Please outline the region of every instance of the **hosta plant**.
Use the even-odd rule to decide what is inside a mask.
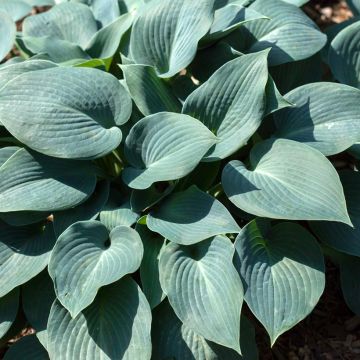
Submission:
[[[325,288],[325,257],[340,265],[342,287],[349,307],[360,316],[360,281],[354,274],[360,271],[360,176],[358,170],[360,135],[360,21],[355,17],[323,33],[300,8],[306,1],[286,0],[100,0],[60,1],[0,0],[1,59],[5,58],[15,42],[11,59],[0,64],[0,339],[2,346],[26,327],[35,332],[23,337],[6,351],[5,359],[119,360],[174,359],[257,359],[254,320],[268,332],[270,348],[281,335],[309,315],[318,302]],[[17,32],[14,23],[40,5],[51,5],[46,11],[26,17]],[[321,82],[324,63],[333,73]],[[360,2],[350,1],[355,16]]]

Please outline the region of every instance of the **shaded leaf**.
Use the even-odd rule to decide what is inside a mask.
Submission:
[[[0,339],[2,339],[7,332],[9,330],[17,315],[19,306],[19,294],[20,296],[19,288],[16,288],[4,296],[0,298]]]
[[[49,356],[47,352],[36,337],[35,335],[28,335],[21,338],[14,343],[8,350],[5,354],[4,360],[17,360],[21,359],[32,360],[50,360]]]

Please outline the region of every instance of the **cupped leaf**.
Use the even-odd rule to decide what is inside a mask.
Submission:
[[[325,155],[333,155],[345,150],[358,141],[360,141],[360,109],[358,105],[360,102],[360,90],[345,85],[325,82],[322,82],[305,85],[297,88],[286,95],[287,99],[296,105],[278,112],[274,116],[277,129],[275,136],[279,138],[284,138],[304,143],[320,151]]]
[[[15,288],[15,289],[0,298],[0,339],[2,339],[7,332],[9,330],[17,315],[19,306],[19,294],[20,296],[19,288]]]
[[[266,141],[258,144],[253,148],[250,155],[251,169],[247,168],[242,162],[236,160],[232,161],[225,166],[222,176],[222,183],[224,190],[230,201],[242,210],[258,216],[278,219],[301,220],[316,220],[337,221],[352,225],[347,212],[345,199],[342,186],[337,172],[330,162],[318,151],[306,145],[290,140],[276,139]]]
[[[10,16],[13,21],[17,21],[23,18],[31,12],[32,8],[27,2],[26,0],[0,0],[0,11],[2,11],[6,13]],[[1,31],[2,41],[5,39],[5,34]]]
[[[140,238],[136,231],[128,227],[120,226],[110,232],[98,221],[90,220],[75,223],[60,235],[52,252],[49,264],[49,273],[55,283],[55,291],[58,299],[74,318],[84,309],[93,302],[100,287],[110,284],[135,271],[139,268],[143,253],[143,246]]]
[[[116,78],[109,74],[95,69],[87,68],[76,68],[56,67],[50,69],[28,72],[21,75],[6,84],[0,91],[0,119],[4,126],[19,140],[33,149],[47,155],[63,158],[90,159],[97,158],[105,155],[117,147],[121,140],[121,130],[115,125],[121,125],[129,119],[131,112],[131,98]]]
[[[344,28],[336,37],[335,37],[330,46],[328,56],[329,65],[335,78],[342,83],[359,88],[360,88],[360,20]]]
[[[121,70],[123,71],[127,86],[132,97],[136,105],[142,113],[146,116],[160,112],[166,111],[173,112],[180,112],[181,108],[181,105],[179,101],[173,93],[171,87],[162,79],[157,76],[154,68],[150,66],[130,64],[131,65],[121,65]]]
[[[3,11],[1,11],[1,2],[0,5],[0,31],[1,35],[0,52],[0,61],[2,61],[8,53],[9,53],[13,46],[15,41],[16,30],[16,26],[15,24],[8,14]]]
[[[59,40],[77,45],[84,49],[85,49],[91,39],[98,30],[97,24],[93,14],[90,8],[83,4],[72,2],[67,2],[53,7],[49,11],[26,18],[23,24],[23,34],[25,38],[25,45],[26,43],[26,38],[48,38],[51,42],[55,43]],[[46,52],[46,48],[44,48],[42,52]]]
[[[48,223],[43,226],[40,224],[23,227],[12,227],[0,221],[0,271],[1,275],[0,280],[0,297],[2,297],[18,286],[28,281],[38,274],[47,266],[52,248],[54,246],[55,240],[52,224]]]
[[[28,335],[21,338],[14,343],[8,350],[5,354],[4,360],[17,360],[21,359],[32,360],[49,360],[49,356],[47,352],[36,337],[35,335]]]
[[[325,288],[324,259],[320,247],[314,237],[302,227],[294,223],[281,223],[271,228],[270,220],[258,219],[249,223],[241,232],[235,241],[236,253],[235,262],[245,286],[245,300],[253,313],[265,327],[271,339],[272,346],[280,335],[291,328],[307,316],[313,310]]]
[[[143,291],[152,309],[159,305],[165,297],[165,295],[162,290],[159,279],[159,260],[160,254],[165,244],[165,240],[159,235],[148,230],[146,224],[142,224],[140,219],[135,228],[138,232],[143,243],[144,249],[144,253],[140,268],[140,277]]]
[[[265,113],[266,102],[265,89],[268,80],[267,61],[268,50],[255,54],[243,55],[227,63],[218,70],[201,86],[192,93],[184,103],[183,112],[200,120],[220,139],[216,144],[206,155],[205,160],[212,161],[224,158],[232,154],[244,145],[258,128]]]
[[[269,64],[273,66],[293,61],[301,60],[309,57],[318,52],[326,43],[326,36],[319,31],[314,23],[299,9],[295,6],[278,0],[257,0],[250,5],[250,9],[257,11],[271,19],[268,21],[260,21],[248,22],[241,27],[235,35],[235,41],[238,45],[240,51],[251,52],[255,52],[266,49],[270,47]]]
[[[339,172],[340,177],[344,190],[349,215],[353,225],[353,227],[345,224],[330,222],[310,222],[311,228],[321,241],[333,248],[339,251],[349,254],[349,255],[360,256],[360,191],[359,187],[360,181],[360,173],[348,170]]]
[[[109,183],[106,179],[102,181],[98,182],[96,187],[92,195],[84,202],[77,206],[73,208],[62,211],[56,212],[54,214],[54,230],[57,237],[65,230],[71,225],[75,223],[75,222],[88,220],[95,219],[103,208],[108,199],[109,195]]]
[[[93,13],[96,20],[101,23],[102,26],[105,26],[111,23],[120,16],[119,0],[75,0],[75,1],[83,3],[89,6]]]
[[[51,306],[56,297],[52,280],[49,275],[47,269],[46,269],[22,286],[22,302],[24,313],[32,328],[34,328],[36,332],[36,336],[44,347],[47,348],[47,324]]]
[[[231,348],[240,353],[240,315],[243,299],[243,288],[239,277],[232,263],[235,248],[226,236],[217,236],[213,238],[191,246],[183,246],[171,243],[165,247],[161,254],[159,263],[160,281],[163,290],[176,314],[186,327],[209,340],[221,345]]]
[[[192,186],[185,191],[175,193],[166,198],[158,207],[150,212],[147,217],[147,225],[149,229],[160,234],[167,239],[179,244],[186,245],[194,244],[211,237],[222,234],[231,233],[238,233],[240,228],[224,205],[219,201],[210,195],[200,190],[195,186]]]
[[[258,360],[258,353],[255,338],[255,330],[249,320],[241,316],[240,331],[241,335],[240,344],[242,351],[242,356],[233,350],[208,341],[203,337],[197,334],[181,322],[171,308],[168,302],[164,302],[155,310],[154,315],[152,332],[153,350],[153,356],[154,360],[172,359],[191,360],[218,360],[222,359],[231,360]]]
[[[84,201],[93,193],[96,183],[96,176],[93,168],[90,163],[81,161],[57,159],[42,155],[32,151],[24,149],[20,149],[5,162],[0,168],[0,212],[19,211],[39,211],[62,210],[75,206]]]
[[[126,139],[125,144],[125,155],[131,166],[124,169],[122,176],[125,183],[132,188],[137,189],[145,189],[151,186],[155,182],[179,179],[192,171],[212,145],[217,141],[216,138],[205,126],[195,119],[189,116],[181,114],[163,112],[145,117],[134,125]]]
[[[93,304],[86,309],[74,319],[58,301],[54,302],[50,314],[48,325],[49,347],[50,358],[61,360],[83,360],[116,359],[131,360],[136,359],[149,360],[151,356],[151,341],[150,337],[151,317],[151,311],[144,295],[136,283],[128,276],[118,282],[102,288],[99,292]]]
[[[160,77],[169,78],[188,66],[195,56],[199,40],[209,31],[213,20],[213,8],[214,0],[174,0],[170,1],[156,0],[151,2],[142,9],[132,28],[130,43],[130,48],[131,56],[136,63],[153,66]]]

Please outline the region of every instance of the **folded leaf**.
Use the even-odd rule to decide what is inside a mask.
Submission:
[[[145,117],[134,125],[126,139],[125,144],[125,155],[131,167],[125,168],[122,174],[123,179],[126,184],[132,188],[137,189],[145,189],[151,186],[155,182],[179,179],[192,171],[212,145],[216,142],[216,138],[205,126],[195,119],[189,116],[180,114],[163,112]]]
[[[74,319],[58,301],[54,302],[50,314],[48,325],[50,358],[61,360],[84,360],[115,359],[132,360],[136,359],[149,360],[151,356],[151,341],[150,337],[151,317],[151,311],[144,295],[134,280],[127,277],[118,282],[100,289],[94,303],[86,309]]]
[[[195,56],[199,40],[209,31],[213,20],[213,8],[214,0],[174,0],[170,1],[164,0],[152,1],[143,8],[134,23],[131,34],[130,47],[131,56],[137,64],[149,65],[154,67],[160,77],[168,78],[173,76],[189,65]]]
[[[149,213],[147,217],[147,225],[149,229],[160,234],[167,239],[179,244],[186,245],[194,244],[211,237],[217,235],[229,233],[238,233],[240,228],[224,205],[219,201],[208,194],[199,190],[196,186],[192,186],[185,191],[175,193],[166,198],[160,205]]]
[[[333,155],[342,152],[358,141],[360,141],[360,109],[358,105],[360,102],[360,90],[344,85],[334,83],[322,82],[302,86],[295,89],[286,95],[287,100],[288,100],[296,105],[278,112],[274,116],[277,129],[275,136],[279,138],[285,138],[304,143],[320,151],[325,155]]]
[[[121,125],[129,119],[131,112],[131,100],[128,94],[115,77],[104,72],[89,68],[78,68],[56,67],[49,69],[24,73],[6,84],[0,91],[0,119],[9,132],[22,142],[37,151],[48,155],[62,158],[91,159],[103,156],[117,147],[121,140],[121,130],[115,125]]]
[[[163,290],[168,297],[170,303],[176,314],[185,326],[209,340],[216,343],[233,349],[241,355],[240,344],[240,315],[243,299],[243,288],[239,277],[232,263],[234,248],[230,240],[224,236],[217,236],[213,238],[191,246],[183,246],[171,243],[162,251],[159,264],[160,282]]]
[[[127,274],[135,272],[139,268],[143,253],[142,241],[136,231],[128,227],[122,226],[117,227],[109,233],[105,226],[95,220],[76,222],[60,235],[52,252],[49,264],[49,273],[55,283],[55,291],[58,299],[74,318],[84,309],[93,302],[100,287],[110,284],[120,279]]]
[[[0,212],[19,211],[41,211],[62,210],[75,206],[84,201],[93,193],[96,183],[96,175],[93,168],[89,162],[81,161],[57,159],[52,158],[24,149],[20,149],[5,163],[0,168]]]
[[[48,223],[42,228],[40,224],[23,227],[12,227],[0,221],[0,271],[1,275],[0,280],[0,297],[2,297],[18,286],[27,282],[43,270],[47,266],[51,251],[54,244],[55,240],[52,224]]]
[[[244,55],[228,62],[213,74],[207,82],[191,93],[184,103],[183,112],[200,120],[218,137],[219,141],[206,155],[206,161],[213,161],[225,158],[235,152],[245,144],[258,128],[265,113],[266,102],[265,95],[265,88],[268,80],[267,61],[268,50],[256,54]]]
[[[245,300],[253,313],[264,326],[270,336],[272,346],[280,335],[294,326],[308,315],[316,305],[325,287],[324,260],[321,250],[315,238],[302,227],[294,223],[281,223],[271,228],[270,221],[262,219],[258,219],[249,223],[238,236],[235,243],[236,251],[235,263],[244,283],[245,289]]]
[[[318,151],[306,145],[291,140],[279,139],[277,140],[270,140],[260,143],[253,148],[250,155],[251,170],[247,169],[243,163],[236,160],[232,161],[225,166],[222,176],[222,185],[227,196],[237,207],[251,214],[277,219],[302,220],[316,220],[337,221],[352,225],[348,215],[342,186],[338,174],[330,162]]]
[[[328,57],[329,64],[333,74],[336,79],[345,84],[359,88],[360,88],[360,20],[344,28],[334,39],[331,43],[329,50]]]
[[[0,339],[2,339],[7,332],[9,330],[17,315],[19,306],[19,297],[20,293],[19,288],[16,288],[4,296],[0,298]]]

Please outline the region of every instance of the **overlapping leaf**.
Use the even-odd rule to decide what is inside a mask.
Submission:
[[[163,290],[167,296],[173,309],[184,325],[198,334],[213,342],[233,349],[240,353],[240,315],[243,298],[243,288],[239,277],[232,263],[234,248],[230,240],[224,236],[217,236],[213,238],[191,246],[183,246],[171,243],[162,251],[159,264],[160,282]]]
[[[144,295],[136,283],[130,277],[126,277],[121,280],[100,290],[93,304],[86,309],[74,319],[58,301],[54,302],[50,314],[48,325],[49,347],[50,358],[55,358],[61,360],[96,360],[101,358],[130,360],[137,359],[149,360],[151,355],[151,341],[150,337],[151,317],[151,311]]]
[[[35,335],[28,335],[21,338],[12,345],[6,353],[3,360],[16,360],[20,359],[35,360],[49,360],[48,354]]]
[[[8,53],[9,53],[13,46],[15,39],[16,32],[16,28],[15,24],[12,20],[8,14],[1,10],[1,2],[0,5],[0,32],[2,37],[0,45],[0,60],[1,62]]]
[[[313,236],[297,224],[291,223],[280,223],[272,228],[268,220],[257,219],[251,222],[244,228],[237,238],[235,244],[237,255],[235,263],[243,280],[245,288],[245,300],[253,313],[265,327],[271,339],[272,346],[278,337],[284,332],[288,330],[308,315],[316,305],[325,287],[324,261],[321,249]]]
[[[336,221],[351,225],[350,219],[347,212],[343,190],[338,174],[330,162],[318,151],[306,145],[290,140],[279,139],[275,140],[269,140],[256,145],[252,150],[250,155],[251,169],[247,168],[243,163],[237,160],[232,161],[225,166],[222,176],[222,183],[225,191],[231,202],[244,211],[258,216],[279,219],[302,220],[317,220]]]

